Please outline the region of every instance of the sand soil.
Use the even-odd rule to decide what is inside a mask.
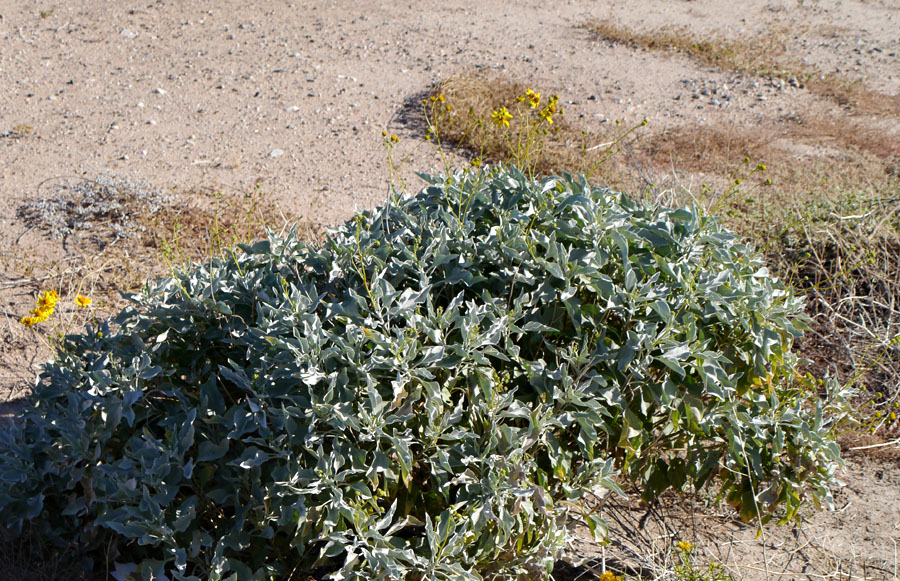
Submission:
[[[190,202],[186,208],[208,208],[219,191],[235,195],[256,191],[271,209],[314,229],[346,220],[356,207],[369,208],[384,200],[390,183],[382,131],[400,136],[392,154],[402,180],[411,191],[422,185],[416,171],[440,171],[440,162],[421,127],[404,116],[436,82],[476,70],[502,75],[560,95],[567,115],[594,129],[618,119],[636,123],[645,117],[656,130],[689,126],[748,127],[814,110],[840,112],[840,106],[793,83],[713,68],[676,52],[651,51],[598,39],[583,26],[593,20],[610,21],[641,32],[682,27],[695,34],[737,39],[761,39],[780,34],[798,61],[818,71],[852,76],[885,97],[900,95],[900,4],[895,0],[754,0],[731,2],[666,0],[522,2],[511,3],[453,0],[326,2],[201,2],[192,0],[86,1],[0,0],[0,300],[4,314],[0,344],[0,385],[6,393],[26,390],[47,350],[33,332],[19,325],[42,285],[62,283],[75,290],[88,273],[96,280],[121,265],[90,262],[85,250],[113,245],[134,220],[55,237],[42,207],[89,184],[128,185],[151,215],[177,200]],[[895,456],[854,456],[844,477],[848,485],[837,493],[837,510],[813,515],[804,529],[770,528],[757,540],[755,529],[735,522],[732,515],[697,509],[706,526],[681,530],[742,578],[891,578],[897,574],[897,542],[900,538],[900,470]],[[134,249],[118,254],[144,275],[153,270]],[[827,152],[828,143],[795,143],[797,156]],[[898,120],[880,119],[889,135],[897,135]],[[74,224],[60,217],[57,234]]]

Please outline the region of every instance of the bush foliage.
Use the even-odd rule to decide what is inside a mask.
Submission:
[[[747,518],[793,518],[801,501],[827,502],[838,451],[832,429],[848,408],[829,383],[802,378],[789,347],[802,330],[801,301],[768,273],[752,250],[698,210],[648,206],[568,176],[531,181],[515,169],[491,168],[430,181],[422,193],[358,215],[318,245],[276,236],[156,283],[108,324],[66,338],[55,361],[45,367],[22,422],[5,437],[0,458],[0,521],[14,531],[27,526],[96,558],[139,564],[143,578],[262,579],[330,575],[334,579],[476,579],[548,572],[565,546],[572,519],[583,518],[602,536],[604,523],[577,501],[591,491],[635,485],[648,500],[669,488],[683,490],[711,484]]]

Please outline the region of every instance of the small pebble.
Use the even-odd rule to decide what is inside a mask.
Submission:
[[[273,149],[268,155],[268,157],[273,158],[275,158],[280,157],[284,155],[284,151],[280,149]]]

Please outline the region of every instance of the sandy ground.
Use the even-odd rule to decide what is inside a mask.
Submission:
[[[53,2],[0,0],[0,298],[6,321],[0,321],[0,383],[6,391],[27,384],[45,351],[16,321],[30,308],[42,271],[78,255],[21,219],[21,205],[40,199],[54,180],[118,174],[180,196],[203,190],[245,192],[257,187],[277,207],[312,224],[327,225],[347,219],[356,207],[371,207],[384,199],[388,190],[388,168],[381,131],[395,132],[401,139],[393,152],[410,190],[421,185],[414,171],[437,171],[440,163],[418,127],[402,123],[400,115],[436,82],[473,69],[502,73],[548,92],[558,92],[567,114],[598,128],[616,118],[635,122],[646,117],[655,129],[688,125],[749,125],[786,117],[799,110],[836,108],[800,88],[700,67],[685,57],[598,42],[580,26],[592,18],[609,19],[643,31],[673,25],[732,38],[763,37],[787,29],[790,46],[801,61],[822,71],[853,75],[884,95],[900,95],[900,3],[896,0],[751,0],[743,2],[666,0],[521,2],[449,1],[266,2],[170,0]],[[853,578],[881,579],[896,575],[896,542],[900,537],[900,474],[896,460],[862,459],[854,461],[836,512],[813,517],[805,537],[780,530],[757,542],[753,530],[723,521],[713,547],[737,547],[721,557],[745,579],[765,578],[764,560],[788,546],[800,549],[784,570],[771,562],[771,578],[821,578],[851,565]],[[813,547],[832,557],[830,566],[803,556]]]

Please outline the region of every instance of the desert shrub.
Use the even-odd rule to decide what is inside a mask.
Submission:
[[[4,436],[0,466],[0,520],[13,531],[25,523],[62,544],[78,543],[84,556],[139,565],[144,578],[165,574],[178,579],[259,579],[330,575],[335,579],[475,579],[547,572],[567,542],[570,521],[582,516],[602,535],[602,522],[594,515],[580,515],[582,495],[626,481],[650,499],[670,487],[681,490],[711,483],[748,518],[793,517],[801,501],[826,502],[838,451],[832,429],[847,411],[841,393],[830,393],[830,383],[802,379],[789,347],[803,326],[800,300],[768,273],[752,250],[698,210],[647,206],[568,176],[532,181],[515,169],[491,168],[430,181],[421,193],[360,214],[316,245],[290,235],[240,247],[228,257],[178,273],[142,293],[110,323],[67,338],[55,361],[45,367],[20,426]]]

